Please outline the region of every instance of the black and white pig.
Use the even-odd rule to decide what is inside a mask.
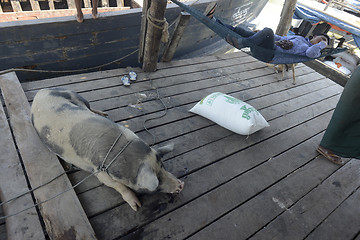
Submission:
[[[40,90],[35,97],[31,109],[31,120],[41,140],[48,148],[67,162],[89,172],[99,172],[95,174],[100,181],[106,185],[113,188],[120,193],[125,201],[136,211],[142,205],[132,190],[139,192],[152,192],[159,191],[167,193],[179,193],[185,184],[163,168],[161,157],[174,149],[171,144],[155,150],[148,145],[129,129],[104,117],[101,112],[93,110],[85,99],[76,93],[65,89],[54,88]],[[105,158],[105,167],[112,163],[107,169],[98,171]],[[110,153],[111,146],[116,142]]]

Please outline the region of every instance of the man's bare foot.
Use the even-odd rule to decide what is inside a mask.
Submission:
[[[93,19],[97,19],[99,16],[98,12],[96,12],[98,11],[93,9],[92,12],[92,17]]]
[[[82,12],[81,14],[77,14],[76,17],[77,22],[82,23],[84,21]]]

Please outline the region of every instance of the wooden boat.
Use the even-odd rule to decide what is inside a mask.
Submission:
[[[89,0],[84,1],[85,21],[80,24],[75,19],[74,0],[67,0],[68,9],[58,10],[53,7],[57,4],[52,0],[48,2],[49,10],[20,11],[23,4],[15,0],[9,1],[17,12],[4,12],[6,7],[2,7],[3,11],[0,15],[0,19],[7,21],[0,23],[0,59],[1,63],[0,70],[15,68],[22,68],[36,70],[62,71],[68,70],[72,75],[78,71],[70,71],[80,69],[103,70],[131,66],[135,67],[139,66],[137,52],[139,45],[139,38],[142,10],[136,2],[130,2],[126,8],[122,1],[118,0],[116,8],[110,6],[114,3],[107,1],[103,1],[104,8],[99,8],[100,18],[94,19],[88,14],[91,10]],[[174,56],[174,59],[214,52],[226,47],[226,42],[221,40],[216,34],[191,17],[187,26],[186,33],[183,37]],[[238,24],[245,21],[249,21],[256,18],[268,0],[237,0],[233,1],[225,0],[219,0],[216,14],[231,21],[231,24]],[[18,72],[17,74],[21,81],[27,81],[64,74],[56,72]],[[181,10],[176,4],[168,4],[165,15],[170,26],[169,33],[173,30],[172,24],[177,18]],[[195,2],[194,7],[202,10],[206,8],[210,0]],[[44,3],[32,0],[29,2],[34,5],[33,9],[37,9]],[[118,60],[128,55],[125,59]],[[106,66],[102,65],[114,62]]]

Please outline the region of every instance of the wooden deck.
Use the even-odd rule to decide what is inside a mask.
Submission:
[[[129,87],[122,86],[120,78],[131,69],[121,69],[22,83],[21,85],[30,104],[37,91],[42,88],[58,86],[74,90],[90,101],[92,108],[107,112],[110,119],[125,125],[151,145],[153,137],[144,130],[144,120],[165,114],[163,105],[157,98],[157,91],[167,107],[166,116],[146,122],[146,126],[155,137],[155,147],[171,142],[175,143],[175,150],[164,158],[164,167],[185,182],[184,190],[178,195],[157,194],[140,196],[143,207],[135,213],[114,190],[101,185],[94,176],[74,190],[87,216],[83,223],[88,219],[98,239],[262,239],[337,239],[347,240],[360,239],[360,160],[348,159],[345,165],[340,167],[326,160],[315,151],[327,126],[343,88],[302,64],[296,66],[296,85],[292,85],[291,72],[285,80],[278,81],[273,69],[243,53],[235,53],[216,57],[206,57],[159,64],[158,71],[144,74],[140,69],[134,69],[138,74],[138,80]],[[256,107],[268,121],[271,126],[249,136],[237,135],[204,118],[188,112],[193,105],[208,94],[216,91],[227,93]],[[17,142],[17,134],[11,119],[13,108],[11,99],[16,100],[21,94],[8,97],[2,86],[5,112],[10,119],[14,142],[20,150],[22,144],[31,144],[35,141]],[[67,175],[73,185],[89,174],[82,171],[73,171]],[[55,199],[45,204],[57,201],[59,215],[52,218],[65,218],[71,214],[68,209],[62,209],[61,200]],[[5,221],[0,219],[0,239],[6,239]],[[24,162],[24,150],[14,155]],[[3,158],[8,148],[3,147],[0,152]],[[53,235],[44,229],[45,239]],[[72,234],[76,234],[78,225],[74,225]],[[44,214],[41,206],[36,214]],[[40,165],[50,172],[52,168]],[[5,78],[0,75],[0,83]],[[6,126],[0,125],[6,131]],[[2,190],[5,184],[0,184]]]

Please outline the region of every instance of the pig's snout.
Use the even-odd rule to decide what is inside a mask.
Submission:
[[[175,191],[175,193],[179,193],[183,190],[184,186],[184,182],[180,180],[178,180],[179,182],[179,184]]]

